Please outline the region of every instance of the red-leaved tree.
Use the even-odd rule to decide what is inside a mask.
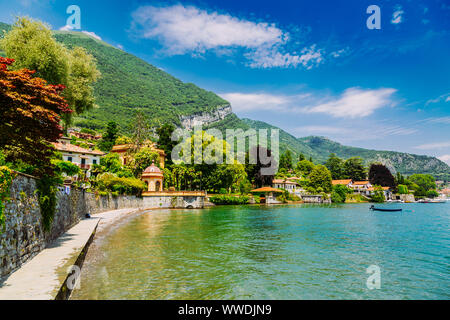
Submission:
[[[20,160],[37,168],[36,174],[41,175],[49,171],[50,165],[50,159],[54,149],[49,142],[55,142],[62,134],[62,129],[60,121],[63,114],[72,112],[65,100],[60,94],[65,87],[61,85],[48,85],[46,81],[33,75],[34,71],[23,69],[15,71],[8,70],[8,66],[12,64],[15,60],[0,57],[0,148],[5,155],[7,161],[13,161]]]

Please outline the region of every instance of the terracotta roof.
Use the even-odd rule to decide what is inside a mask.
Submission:
[[[250,191],[252,192],[259,192],[263,193],[270,192],[276,192],[280,193],[284,192],[282,190],[270,187],[261,187],[263,188],[260,188],[256,189]]]
[[[342,180],[332,180],[332,185],[347,185],[352,182],[352,179],[346,179]]]
[[[156,165],[155,167],[154,160],[151,165],[151,166],[148,167],[142,172],[147,173],[161,173],[161,171]]]
[[[130,144],[122,144],[120,145],[115,145],[113,146],[111,151],[114,152],[126,151],[130,149],[134,145]],[[161,149],[156,148],[155,149],[154,144],[150,145],[145,147],[149,147],[154,151],[162,155],[165,155],[165,152]]]
[[[353,182],[353,185],[366,185],[370,183],[369,181],[357,181]]]
[[[448,188],[445,189],[444,190],[443,188],[442,193],[446,194],[450,194],[450,189]]]
[[[131,148],[131,144],[123,144],[119,145],[114,145],[111,150],[111,152],[124,151],[126,151]]]
[[[72,144],[66,143],[68,144],[64,144],[57,142],[56,143],[52,143],[58,151],[69,152],[71,152],[85,154],[97,155],[101,156],[106,154],[98,150],[92,150],[86,149]]]
[[[151,166],[147,167],[144,171],[143,170],[142,177],[149,176],[163,176],[163,174],[161,170],[156,166],[155,167],[154,161],[153,161]]]
[[[274,185],[275,183],[280,184],[296,184],[294,185],[298,184],[296,182],[283,179],[275,179],[272,182]]]

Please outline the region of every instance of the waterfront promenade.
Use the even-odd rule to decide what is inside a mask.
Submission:
[[[84,219],[57,239],[45,249],[6,278],[0,281],[0,300],[52,300],[56,298],[64,282],[68,275],[68,268],[76,262],[85,251],[96,230],[104,229],[123,217],[138,211],[134,208],[114,210],[94,215],[89,219]]]

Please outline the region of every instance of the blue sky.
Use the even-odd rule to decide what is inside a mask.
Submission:
[[[436,156],[450,164],[450,2],[437,0],[419,1],[398,0],[394,1],[335,0],[331,1],[252,1],[101,1],[29,0],[7,1],[0,0],[0,21],[12,23],[15,15],[26,15],[48,22],[54,30],[66,26],[67,6],[75,4],[81,8],[81,30],[144,59],[186,82],[191,82],[217,93],[232,103],[233,110],[239,116],[265,121],[278,126],[298,137],[310,135],[322,135],[345,144],[369,148],[409,152]],[[381,29],[369,30],[366,25],[368,5],[379,5],[381,14]]]

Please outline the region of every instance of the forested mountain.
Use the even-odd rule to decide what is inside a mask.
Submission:
[[[213,127],[221,129],[232,128],[268,128],[278,128],[264,122],[247,119],[240,119],[229,109],[229,103],[214,93],[202,89],[191,83],[184,83],[160,69],[132,55],[101,41],[79,32],[55,31],[55,38],[69,48],[76,46],[83,47],[97,59],[98,68],[103,75],[95,85],[96,108],[75,119],[75,125],[95,129],[103,129],[108,121],[113,120],[117,122],[125,133],[135,112],[140,109],[147,114],[152,125],[156,126],[163,123],[171,122],[179,126],[188,123],[194,123],[198,117],[209,122],[204,128]],[[375,161],[381,162],[404,174],[423,173],[431,173],[437,177],[450,180],[450,167],[443,162],[433,157],[415,155],[390,151],[380,151],[344,146],[338,143],[322,137],[313,137],[297,138],[280,129],[280,153],[288,149],[293,152],[295,160],[299,153],[303,153],[307,158],[311,157],[317,162],[324,162],[332,152],[345,159],[354,156],[361,156],[368,163]],[[9,31],[10,25],[0,23],[0,37],[4,30]]]
[[[393,171],[397,171],[403,174],[410,175],[416,173],[429,173],[440,179],[450,180],[450,167],[442,161],[434,157],[391,151],[382,151],[346,146],[324,137],[312,136],[297,138],[280,129],[280,148],[282,153],[285,149],[290,149],[296,156],[301,152],[307,157],[311,156],[316,162],[324,163],[330,154],[334,153],[339,157],[346,159],[356,156],[362,157],[368,165],[373,162],[380,162],[384,164]],[[256,121],[248,119],[242,119],[248,126],[254,128],[277,128],[262,121]]]

